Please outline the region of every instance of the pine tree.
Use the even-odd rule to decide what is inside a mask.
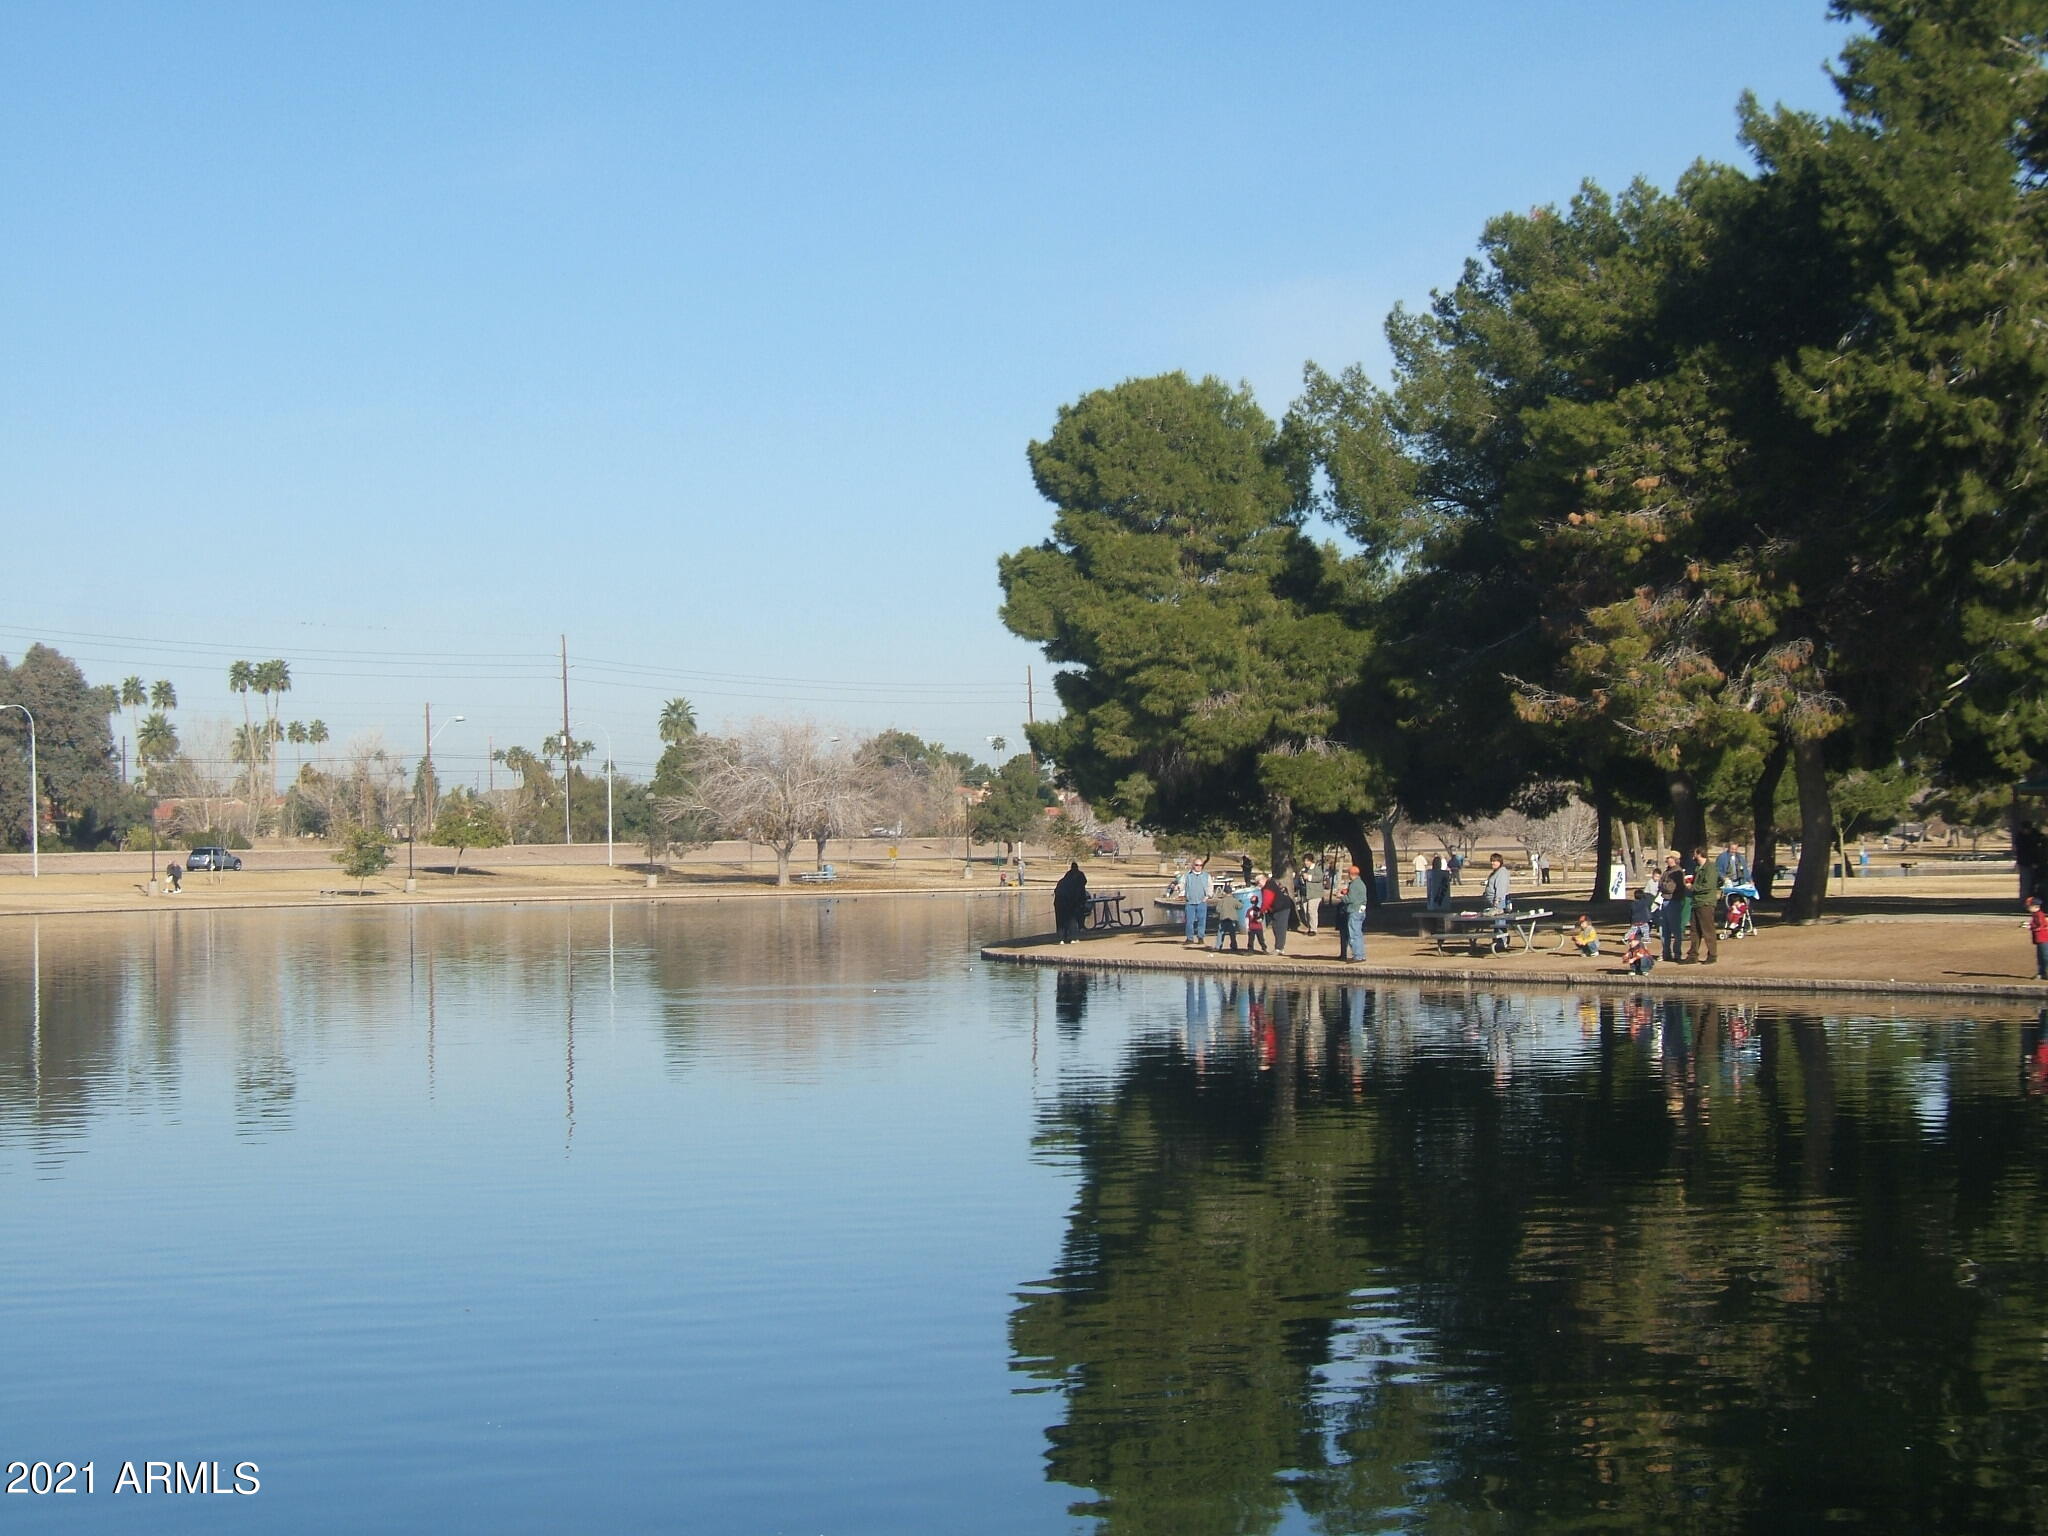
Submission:
[[[1031,744],[1098,808],[1152,828],[1187,831],[1224,821],[1268,826],[1275,868],[1290,862],[1297,804],[1304,798],[1357,814],[1371,785],[1363,755],[1335,743],[1338,697],[1357,675],[1366,638],[1338,612],[1336,558],[1303,535],[1307,460],[1245,393],[1172,373],[1091,393],[1061,411],[1050,438],[1029,448],[1036,487],[1057,509],[1051,538],[1000,561],[1004,623],[1064,669],[1053,676],[1063,715],[1030,728]]]

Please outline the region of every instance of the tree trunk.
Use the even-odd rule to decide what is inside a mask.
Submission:
[[[1689,770],[1681,768],[1672,771],[1668,778],[1673,815],[1673,847],[1685,858],[1705,845],[1704,809],[1699,799],[1694,774]]]
[[[248,798],[253,802],[255,795],[255,788],[253,750],[253,739],[248,706],[246,690],[242,690],[242,699],[245,723],[242,739],[242,747],[246,760],[245,786]]]
[[[819,869],[823,867],[826,848],[830,839],[829,834],[814,836],[815,848],[815,867]]]
[[[1836,1097],[1831,1058],[1825,1029],[1817,1020],[1788,1020],[1800,1070],[1806,1121],[1801,1138],[1802,1164],[1802,1187],[1807,1194],[1817,1196],[1828,1191],[1835,1157]]]
[[[1777,838],[1774,809],[1778,790],[1789,756],[1789,745],[1780,738],[1764,759],[1762,771],[1751,791],[1752,838],[1751,873],[1761,898],[1771,900],[1777,859]]]
[[[1295,811],[1291,797],[1277,793],[1269,795],[1270,858],[1269,871],[1276,878],[1293,864],[1295,836]]]
[[[1370,887],[1373,883],[1375,867],[1368,826],[1362,819],[1348,818],[1345,825],[1344,842],[1353,862],[1358,868]]]
[[[790,883],[790,862],[794,847],[793,843],[770,845],[777,861],[777,887],[787,887]]]
[[[1824,743],[1818,738],[1795,742],[1791,752],[1801,811],[1801,857],[1784,914],[1789,921],[1802,924],[1819,918],[1828,888],[1829,868],[1835,840],[1831,805],[1824,761]]]
[[[1597,781],[1592,785],[1593,807],[1596,818],[1596,844],[1594,854],[1594,885],[1592,898],[1596,903],[1609,899],[1609,872],[1613,862],[1614,822],[1611,793],[1605,783]]]
[[[1401,896],[1400,869],[1394,834],[1394,829],[1399,810],[1395,808],[1387,811],[1380,819],[1380,827],[1383,858],[1388,870],[1386,885],[1389,900],[1397,899]]]
[[[1654,824],[1656,834],[1655,846],[1651,852],[1650,862],[1653,867],[1661,863],[1662,855],[1671,849],[1671,843],[1667,834],[1667,822],[1662,816],[1655,818]]]

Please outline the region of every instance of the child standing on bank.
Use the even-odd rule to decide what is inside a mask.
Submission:
[[[1263,885],[1255,875],[1237,894],[1240,905],[1240,922],[1246,938],[1246,952],[1267,952],[1264,931]]]
[[[2029,896],[2026,903],[2030,938],[2034,946],[2037,970],[2037,979],[2048,980],[2048,910],[2044,910],[2041,898],[2037,896]]]

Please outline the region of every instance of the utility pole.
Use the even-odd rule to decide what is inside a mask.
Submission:
[[[605,765],[606,778],[607,828],[607,867],[614,867],[613,822],[613,774],[614,768],[612,739],[607,728],[601,726],[607,745],[607,757]]]
[[[563,791],[564,799],[564,841],[567,846],[573,842],[571,826],[571,778],[573,770],[573,747],[570,732],[569,699],[566,652],[566,635],[561,637],[561,672],[563,707],[562,737],[564,761]]]
[[[415,776],[408,830],[407,845],[408,852],[407,891],[415,889],[414,853],[419,834],[420,780],[430,769],[432,740],[431,703],[424,704],[423,740],[425,747],[420,769]]]
[[[1035,743],[1031,743],[1028,731],[1028,727],[1035,724],[1035,711],[1033,677],[1033,668],[1027,664],[1027,743],[1031,746],[1031,754],[1035,767],[1040,761],[1035,747]]]

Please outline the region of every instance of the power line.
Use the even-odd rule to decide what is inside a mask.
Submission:
[[[874,682],[861,680],[801,678],[656,667],[572,655],[571,662],[589,669],[668,678],[740,683],[899,691],[904,690],[938,690],[983,692],[1010,694],[1015,685],[989,682]]]
[[[714,696],[805,702],[846,695],[850,701],[925,698],[926,702],[978,703],[1010,696],[1014,685],[990,681],[889,681],[803,677],[662,667],[598,657],[574,656],[569,659],[577,669],[617,674],[615,679],[589,677],[591,683],[658,690],[661,684],[622,681],[631,678],[663,679]],[[556,658],[545,652],[378,650],[288,646],[295,677],[377,681],[556,682]],[[76,651],[73,658],[124,666],[142,665],[133,654],[109,654],[97,647],[138,646],[188,665],[258,655],[267,647],[0,624],[0,636],[96,648]],[[792,689],[824,691],[793,694]],[[377,670],[343,670],[351,666]]]

